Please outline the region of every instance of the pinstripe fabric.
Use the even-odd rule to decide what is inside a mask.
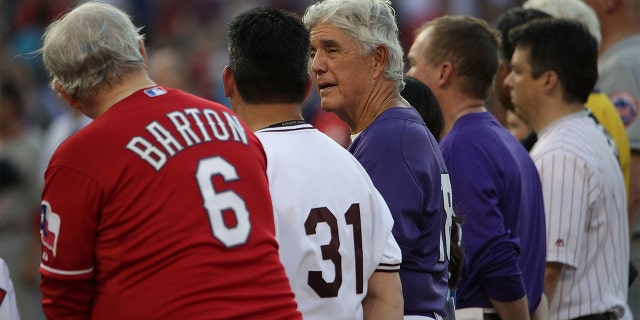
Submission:
[[[627,298],[629,246],[626,207],[626,192],[621,171],[612,149],[605,137],[583,111],[556,120],[540,132],[538,141],[531,151],[531,155],[539,171],[542,182],[547,224],[547,262],[561,262],[564,267],[550,306],[550,320],[567,319],[610,311],[621,312]]]

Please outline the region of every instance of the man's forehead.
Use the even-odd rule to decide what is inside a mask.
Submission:
[[[328,22],[324,22],[315,26],[311,28],[310,33],[311,39],[320,42],[326,42],[330,41],[337,42],[344,42],[345,40],[351,38],[344,31],[340,29]]]
[[[514,51],[512,56],[512,60],[513,62],[513,58],[517,55],[518,57],[527,56],[528,56],[529,53],[531,49],[531,46],[529,46],[517,45],[514,49]]]
[[[520,70],[525,70],[530,68],[529,55],[530,47],[522,47],[520,48],[516,47],[512,56],[511,60],[509,64],[510,69],[516,68]]]
[[[429,38],[432,32],[432,27],[427,27],[419,32],[416,36],[412,45],[409,50],[407,56],[408,58],[417,59],[423,58],[429,46]]]

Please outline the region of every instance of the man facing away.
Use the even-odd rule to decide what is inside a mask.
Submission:
[[[309,50],[309,33],[300,19],[291,13],[277,9],[257,8],[235,16],[229,27],[228,36],[230,61],[223,73],[225,95],[230,98],[231,106],[256,134],[264,146],[267,157],[267,171],[277,224],[276,237],[280,246],[279,251],[299,307],[305,319],[401,319],[403,307],[402,290],[398,272],[401,260],[400,250],[391,233],[393,219],[386,204],[364,169],[347,150],[303,120],[301,106],[311,87],[311,80],[308,72]]]
[[[75,8],[51,24],[45,32],[42,52],[44,63],[53,80],[52,85],[71,107],[95,119],[60,145],[46,170],[41,220],[42,260],[40,271],[43,309],[49,319],[302,319],[278,255],[273,214],[266,174],[266,159],[261,144],[235,114],[222,105],[196,97],[174,89],[157,86],[147,75],[145,50],[142,36],[125,13],[108,4],[89,2]]]

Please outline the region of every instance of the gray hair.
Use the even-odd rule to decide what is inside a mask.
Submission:
[[[144,59],[140,52],[138,41],[143,40],[144,36],[139,33],[141,28],[136,28],[128,15],[116,7],[105,3],[89,2],[81,5],[67,13],[61,18],[49,25],[43,35],[43,45],[41,49],[44,64],[50,76],[59,83],[63,90],[72,97],[82,100],[93,97],[102,89],[118,83],[122,80],[122,76],[131,71],[145,68]]]
[[[399,32],[396,20],[395,10],[391,7],[391,0],[325,0],[315,3],[307,8],[303,18],[303,22],[309,30],[319,24],[327,22],[340,29],[354,39],[365,56],[370,54],[380,45],[387,47],[389,54],[388,62],[384,69],[385,78],[395,81],[399,90],[404,89],[404,82],[403,78],[404,72],[403,50],[398,37]]]
[[[523,4],[523,8],[537,9],[543,11],[556,18],[574,19],[584,24],[588,29],[592,36],[596,39],[598,46],[602,43],[602,39],[600,25],[597,15],[592,8],[581,0],[529,0]]]

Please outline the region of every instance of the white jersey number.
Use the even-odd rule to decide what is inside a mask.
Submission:
[[[445,230],[444,240],[442,233],[440,240],[440,252],[439,261],[444,263],[445,259],[445,251],[447,260],[450,255],[451,239],[451,235],[452,221],[454,212],[452,202],[452,189],[448,173],[441,173],[441,189],[443,196],[444,207],[446,215]]]
[[[251,230],[251,225],[248,212],[245,201],[236,193],[232,190],[223,191],[218,193],[214,188],[212,181],[212,177],[220,174],[225,182],[229,182],[239,179],[235,167],[221,157],[217,156],[212,158],[201,159],[198,164],[196,175],[197,182],[203,199],[203,206],[207,212],[213,235],[217,239],[228,248],[246,244]],[[231,211],[235,214],[236,225],[232,227],[226,226],[223,215],[226,211]]]
[[[313,208],[305,222],[306,235],[311,235],[316,234],[316,228],[319,223],[325,223],[330,227],[331,238],[328,244],[321,246],[322,256],[324,260],[330,260],[334,263],[335,277],[334,282],[328,282],[324,280],[321,271],[308,271],[308,284],[320,297],[324,298],[337,297],[342,281],[342,258],[339,252],[340,244],[337,219],[327,207]],[[354,248],[355,253],[356,289],[357,294],[363,293],[363,266],[362,235],[359,204],[352,204],[344,215],[346,224],[353,226]]]

